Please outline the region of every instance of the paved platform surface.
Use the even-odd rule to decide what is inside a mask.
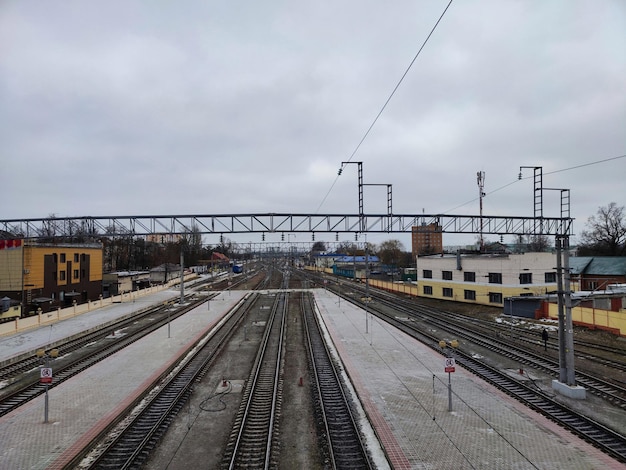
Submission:
[[[528,409],[458,366],[451,377],[453,395],[452,412],[448,412],[448,374],[444,372],[444,357],[396,329],[371,318],[366,321],[364,311],[323,290],[316,290],[316,302],[351,379],[359,393],[360,399],[389,455],[393,468],[398,469],[601,469],[622,469],[626,467],[540,415]]]
[[[134,301],[113,304],[93,310],[87,313],[73,317],[48,325],[26,330],[20,333],[0,337],[0,361],[32,351],[62,339],[125,316],[142,309],[162,303],[166,301],[176,300],[180,299],[180,289],[168,289],[141,297]]]
[[[366,322],[364,312],[322,289],[316,289],[315,294],[319,310],[363,405],[395,469],[621,469],[625,467],[546,419],[524,407],[458,367],[452,376],[453,412],[448,411],[448,375],[443,371],[444,361],[442,356],[398,331],[371,318]],[[133,399],[144,383],[150,383],[182,350],[213,327],[222,315],[242,299],[246,291],[223,292],[208,308],[202,306],[172,322],[169,339],[166,326],[108,359],[49,391],[49,424],[43,424],[44,397],[39,397],[15,412],[0,418],[0,469],[60,469],[74,450],[108,423],[110,416]],[[0,339],[0,359],[18,347],[28,351],[50,342],[49,336],[92,327],[98,321],[127,313],[132,304],[117,304],[107,308],[111,311],[95,311],[42,330]],[[157,293],[144,302],[163,302],[162,296],[176,297],[175,291]]]
[[[167,325],[112,356],[108,359],[49,390],[49,423],[44,423],[44,395],[38,397],[14,412],[0,418],[0,469],[4,470],[61,468],[76,448],[108,424],[110,416],[133,400],[145,384],[149,384],[165,370],[172,360],[217,323],[219,319],[245,295],[244,291],[223,292],[211,302],[209,310],[205,304],[171,322],[169,338]],[[77,333],[76,328],[91,327],[101,320],[128,313],[129,304],[112,304],[107,312],[94,311],[55,325],[54,331]],[[42,339],[46,339],[46,331],[33,330],[21,336],[18,342],[27,350],[36,349]],[[151,299],[157,302],[162,301],[162,292]],[[6,342],[11,343],[11,338],[3,338]],[[142,308],[135,303],[135,309]]]

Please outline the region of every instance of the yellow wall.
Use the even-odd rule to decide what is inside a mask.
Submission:
[[[497,293],[501,294],[503,300],[508,297],[512,297],[531,294],[536,295],[541,295],[540,289],[535,293],[532,288],[528,289],[521,286],[508,286],[496,284],[463,283],[448,281],[444,281],[432,279],[419,280],[419,292],[417,295],[425,298],[429,298],[468,303],[495,306],[502,306],[504,302],[495,303],[489,301],[489,293]],[[475,292],[475,300],[466,300],[464,297],[464,290],[471,290]],[[443,288],[448,288],[452,289],[453,297],[443,297]],[[432,286],[432,295],[424,294],[424,286]]]
[[[22,288],[22,279],[21,275],[22,267],[22,247],[18,248],[0,250],[0,291],[20,291]]]
[[[30,246],[26,245],[24,253],[24,264],[25,268],[24,281],[24,285],[26,289],[39,289],[44,287],[44,256],[57,254],[57,286],[67,285],[71,280],[72,272],[66,273],[66,277],[64,281],[61,280],[60,272],[66,269],[66,263],[61,263],[61,255],[65,253],[65,259],[72,262],[72,271],[76,269],[81,270],[80,256],[83,254],[90,256],[90,268],[89,277],[90,281],[102,281],[102,248],[75,246]],[[74,262],[74,254],[79,254],[79,262]],[[17,290],[22,290],[21,283]]]
[[[572,316],[572,321],[576,324],[592,327],[592,328],[605,329],[622,336],[626,336],[626,310],[623,309],[617,312],[613,311],[589,308],[580,306],[571,308]],[[558,308],[557,304],[549,303],[549,318],[558,319]]]

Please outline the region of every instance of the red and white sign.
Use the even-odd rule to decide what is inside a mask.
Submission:
[[[49,368],[45,367],[40,369],[40,383],[46,384],[47,383],[51,383],[53,377],[52,372],[52,368]]]
[[[20,248],[22,245],[22,240],[20,239],[6,239],[8,240],[2,239],[4,240],[0,240],[0,250]]]
[[[444,369],[446,373],[450,373],[455,372],[455,359],[453,358],[445,358],[445,364]]]

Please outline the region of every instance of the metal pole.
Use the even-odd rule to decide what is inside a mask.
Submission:
[[[510,302],[510,333],[511,341],[513,338],[513,301],[512,297],[509,298]]]
[[[184,257],[183,248],[181,244],[180,259],[180,304],[182,305],[184,302]]]
[[[49,386],[47,383],[45,386],[45,402],[44,419],[44,423],[48,423],[49,406],[48,395],[48,390]]]
[[[448,411],[451,412],[452,410],[452,399],[451,380],[451,374],[452,373],[448,372]]]
[[[367,238],[365,238],[365,269],[366,291],[366,333],[368,333],[368,319],[369,311],[368,307],[369,299],[369,250],[367,242]]]
[[[574,359],[575,358],[574,351],[573,326],[571,300],[569,262],[569,236],[563,236],[563,250],[564,290],[565,312],[565,351],[567,382],[569,386],[576,386]]]
[[[555,240],[557,260],[557,294],[558,316],[559,370],[559,382],[566,383],[567,379],[567,363],[565,351],[565,329],[566,331],[564,308],[563,285],[562,252],[562,236],[557,236]]]

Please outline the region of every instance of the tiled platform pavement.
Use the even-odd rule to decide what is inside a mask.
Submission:
[[[95,367],[90,368],[49,391],[49,422],[44,424],[44,396],[38,397],[16,411],[0,418],[0,470],[30,469],[48,469],[61,468],[72,456],[73,449],[78,448],[77,444],[108,424],[109,418],[117,409],[132,401],[144,384],[152,382],[178,354],[216,324],[219,318],[246,294],[242,291],[234,291],[228,294],[221,294],[219,299],[212,300],[210,311],[204,305],[171,322],[169,338],[166,326],[112,356]]]
[[[365,312],[346,302],[339,303],[335,296],[323,290],[317,290],[316,298],[320,311],[364,406],[385,446],[392,449],[388,454],[394,468],[431,469],[614,469],[623,469],[624,465],[617,462],[568,432],[457,366],[452,376],[452,412],[448,412],[448,374],[444,372],[444,357],[391,327],[370,319],[366,328]],[[378,424],[382,415],[383,425]]]

